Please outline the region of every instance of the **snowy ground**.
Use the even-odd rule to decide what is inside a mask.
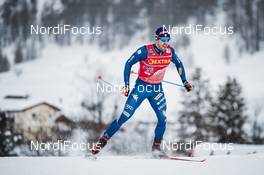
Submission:
[[[264,168],[263,169],[264,154],[251,154],[253,155],[231,156],[216,156],[206,157],[206,161],[202,163],[198,162],[187,162],[172,160],[164,160],[146,159],[137,157],[121,156],[104,156],[100,157],[96,160],[90,160],[86,158],[78,157],[20,157],[0,158],[0,169],[2,175],[13,175],[17,174],[22,175],[45,175],[49,174],[64,175],[71,175],[75,174],[80,175],[93,175],[97,174],[104,175],[110,175],[112,174],[117,175],[121,174],[132,175],[136,174],[139,175],[144,175],[148,174],[155,175],[169,174],[190,175],[198,174],[207,175],[220,175],[224,174],[229,175],[237,174],[242,175],[262,175]]]

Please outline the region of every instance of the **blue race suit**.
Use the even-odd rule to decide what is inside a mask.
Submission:
[[[148,99],[148,100],[156,115],[158,120],[155,130],[155,140],[162,140],[165,131],[166,125],[166,110],[167,108],[166,103],[166,99],[162,87],[162,83],[154,84],[150,84],[145,82],[138,78],[136,81],[135,87],[132,90],[127,100],[123,111],[119,118],[113,121],[108,129],[104,133],[105,136],[111,138],[128,119],[130,119],[143,100]],[[148,56],[148,50],[146,46],[143,46],[136,51],[128,60],[126,63],[124,73],[124,81],[126,86],[129,86],[129,79],[132,65],[143,60],[146,60]],[[182,81],[182,82],[186,81],[185,71],[182,63],[175,53],[174,49],[172,47],[171,50],[172,52],[171,61],[175,64]],[[152,45],[155,50],[155,52],[162,56],[163,52],[159,50],[155,44]]]

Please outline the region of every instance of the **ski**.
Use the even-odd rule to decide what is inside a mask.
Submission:
[[[185,158],[177,157],[169,156],[167,157],[161,158],[161,159],[176,160],[183,161],[198,162],[204,162],[207,160],[205,159],[199,159],[189,158]]]
[[[152,152],[152,158],[157,159],[175,160],[185,161],[196,162],[203,162],[207,159],[201,159],[200,157],[200,159],[197,157],[182,157],[170,156],[165,153],[165,152],[158,150],[160,151],[154,152]]]
[[[156,157],[150,156],[152,157],[145,157],[139,156],[141,157],[135,157],[133,158],[140,159],[150,159],[171,160],[185,161],[192,162],[204,162],[206,161],[205,157],[204,159],[202,158],[198,159],[200,158],[190,157],[180,157],[170,156]],[[84,157],[89,159],[90,160],[96,160],[98,159],[97,155],[94,155],[90,153],[86,154]]]

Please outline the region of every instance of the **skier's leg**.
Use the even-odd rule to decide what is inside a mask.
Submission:
[[[157,93],[153,96],[149,97],[148,99],[153,109],[154,110],[158,120],[155,130],[155,136],[154,140],[158,142],[161,142],[163,138],[164,133],[166,128],[166,110],[167,108],[166,103],[166,99],[163,91],[158,93]]]
[[[161,144],[166,127],[166,99],[163,92],[164,91],[157,93],[153,96],[149,97],[148,99],[157,116],[158,120],[155,130],[155,136],[152,147],[152,153],[153,157],[161,158],[163,157],[167,157],[167,154],[161,148]]]
[[[93,145],[92,153],[95,155],[95,154],[99,153],[102,148],[106,145],[108,140],[117,132],[122,125],[123,124],[130,118],[131,118],[135,111],[142,102],[147,96],[148,94],[143,91],[140,91],[137,85],[133,88],[133,89],[129,96],[127,100],[123,111],[119,118],[113,121],[109,127],[104,133],[104,134],[99,140],[96,144]]]
[[[143,93],[145,92],[140,92],[137,87],[135,87],[130,94],[125,104],[124,110],[123,111],[119,118],[113,121],[108,129],[104,132],[104,136],[111,138],[127,120],[131,118],[135,111],[146,97],[145,96],[147,95]]]

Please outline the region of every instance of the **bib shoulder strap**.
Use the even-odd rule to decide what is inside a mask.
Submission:
[[[149,53],[149,51],[154,49],[153,44],[147,44],[146,47],[148,51]]]

